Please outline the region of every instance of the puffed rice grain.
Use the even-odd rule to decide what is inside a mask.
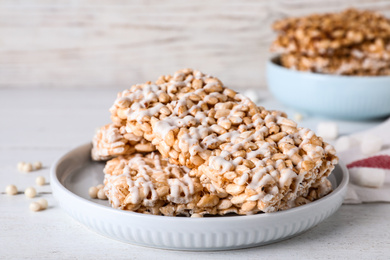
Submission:
[[[47,209],[48,205],[48,201],[46,199],[42,198],[37,201],[37,202],[40,206],[41,210],[43,210]]]
[[[31,187],[28,187],[25,191],[24,193],[26,197],[30,198],[34,198],[36,196],[36,192],[35,188]]]
[[[90,198],[95,199],[97,198],[97,195],[99,190],[98,188],[93,186],[94,187],[90,187],[88,191]]]
[[[101,200],[106,200],[107,198],[107,197],[105,193],[104,189],[99,189],[99,191],[97,193],[97,198]]]
[[[41,205],[37,202],[32,202],[31,204],[30,202],[29,208],[30,210],[36,212],[41,210]]]
[[[18,171],[22,172],[25,170],[23,170],[25,163],[26,162],[20,161],[22,162],[18,162],[17,167]]]
[[[17,187],[14,185],[10,185],[6,186],[6,187],[5,191],[7,195],[16,195],[18,192]]]
[[[42,168],[42,163],[39,161],[37,161],[33,163],[33,168],[34,170],[38,170]]]
[[[35,181],[36,184],[40,186],[41,186],[45,185],[46,181],[44,177],[42,176],[38,176]]]
[[[25,163],[22,168],[22,171],[26,173],[33,171],[33,167],[31,163]]]

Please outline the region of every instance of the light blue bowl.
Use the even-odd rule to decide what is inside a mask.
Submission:
[[[269,60],[267,64],[267,76],[268,88],[276,99],[286,105],[313,115],[319,115],[333,118],[359,120],[383,117],[390,115],[390,76],[346,76],[322,74],[298,71],[286,68],[279,65],[279,58],[277,57]]]

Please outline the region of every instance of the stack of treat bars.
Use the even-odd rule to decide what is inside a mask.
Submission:
[[[390,20],[379,14],[369,11],[361,11],[354,9],[349,9],[340,13],[316,15],[312,15],[305,17],[284,19],[275,23],[273,29],[278,33],[278,37],[273,43],[271,47],[271,51],[279,53],[281,65],[285,67],[303,71],[308,71],[327,74],[352,75],[370,75],[374,76],[379,75],[390,75]]]
[[[224,86],[219,79],[195,70],[185,69],[176,72],[173,76],[161,76],[157,81],[134,85],[129,89],[119,93],[113,105],[110,109],[112,123],[102,127],[93,138],[92,159],[97,160],[108,160],[105,167],[104,189],[111,205],[115,208],[148,214],[172,216],[195,216],[237,214],[245,215],[283,210],[302,205],[327,195],[333,189],[327,178],[338,162],[334,148],[325,142],[310,129],[300,128],[282,112],[270,111],[256,105],[246,97]]]

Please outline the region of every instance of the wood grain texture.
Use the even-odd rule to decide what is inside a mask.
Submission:
[[[4,1],[0,2],[0,87],[81,87],[85,88],[108,87],[125,88],[132,84],[156,79],[160,74],[168,74],[184,67],[194,67],[219,77],[228,85],[234,88],[265,87],[265,64],[269,55],[268,49],[274,35],[269,26],[276,20],[288,16],[296,16],[319,12],[336,11],[349,7],[378,10],[390,17],[390,2],[373,0],[322,1],[300,0],[273,0],[189,1],[172,0],[160,1],[155,0],[145,1],[97,1],[87,0],[71,1],[59,0],[55,1],[41,0],[19,1]]]

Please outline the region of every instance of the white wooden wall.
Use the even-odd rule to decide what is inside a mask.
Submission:
[[[269,55],[268,49],[274,35],[270,28],[273,21],[288,16],[296,16],[318,12],[336,11],[348,7],[378,10],[390,17],[390,1],[366,0],[324,0],[320,1],[306,0],[236,0],[194,1],[172,0],[125,1],[103,0],[25,0],[0,0],[0,88],[9,87],[43,87],[58,88],[81,87],[85,88],[108,87],[122,89],[132,84],[156,79],[159,75],[171,73],[180,68],[189,67],[197,68],[219,77],[228,85],[234,88],[255,87],[265,87],[265,63]]]

